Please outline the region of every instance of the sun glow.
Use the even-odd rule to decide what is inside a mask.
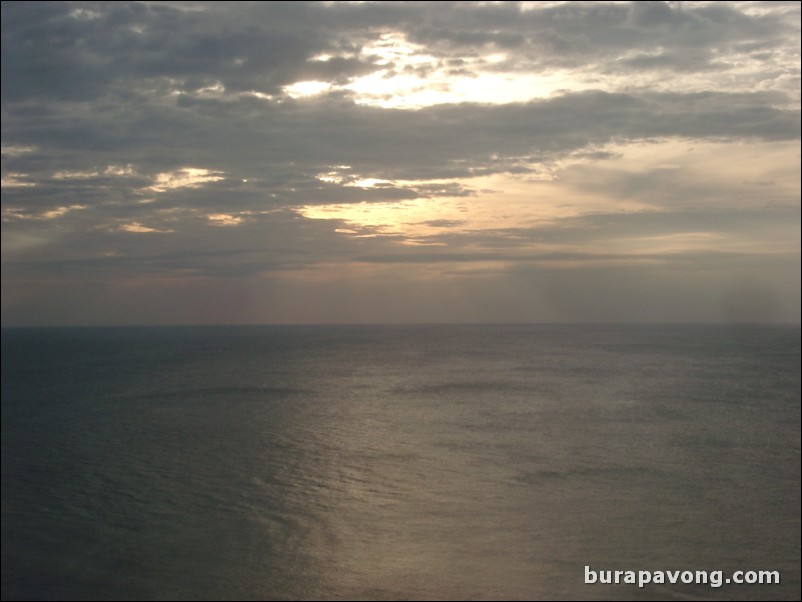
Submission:
[[[336,58],[357,59],[376,68],[372,72],[343,81],[302,80],[283,87],[284,95],[294,99],[312,97],[331,92],[347,92],[356,104],[388,108],[416,109],[438,104],[471,102],[497,104],[518,102],[547,97],[560,90],[580,89],[582,85],[570,79],[567,74],[558,71],[540,72],[523,72],[518,65],[512,63],[509,55],[492,46],[472,50],[459,57],[439,55],[418,44],[411,42],[403,33],[390,31],[382,33],[362,46],[359,51],[336,56],[328,53],[317,55],[309,61],[315,63],[327,62]]]
[[[384,236],[396,238],[402,244],[435,244],[426,237],[491,229],[512,229],[546,223],[557,217],[574,214],[577,207],[559,207],[560,200],[551,181],[522,181],[500,174],[455,183],[475,192],[472,196],[423,198],[408,200],[297,206],[297,212],[309,219],[335,220],[335,230],[346,236]],[[393,185],[425,184],[395,181]],[[369,183],[374,179],[365,178],[359,183]],[[533,196],[538,197],[539,203],[532,203]]]
[[[284,87],[283,89],[286,94],[294,99],[317,95],[327,91],[332,87],[330,83],[319,81],[301,81]]]
[[[528,165],[536,171],[522,173],[502,173],[444,181],[389,180],[352,174],[349,178],[334,170],[317,178],[367,190],[397,187],[420,191],[420,198],[400,201],[384,201],[301,206],[294,209],[308,219],[334,220],[333,229],[344,236],[383,236],[400,244],[411,245],[447,244],[446,235],[458,235],[492,230],[513,232],[520,229],[551,225],[563,219],[612,210],[628,213],[655,210],[648,198],[612,198],[586,187],[575,186],[587,177],[587,159],[580,153],[549,165]],[[612,158],[599,162],[608,170],[637,164],[637,153],[630,157],[629,150],[613,145],[607,148]],[[641,150],[646,157],[643,169],[674,169],[671,164],[676,154],[647,153],[652,147],[647,145]],[[565,186],[575,189],[571,201],[566,202]],[[446,191],[460,191],[451,195]]]
[[[209,221],[212,225],[224,227],[227,226],[236,226],[242,224],[243,218],[239,216],[231,214],[219,213],[217,214],[210,214],[206,216]]]
[[[196,187],[206,183],[218,181],[223,179],[222,172],[213,171],[206,169],[189,167],[179,169],[169,172],[158,173],[155,177],[155,182],[149,189],[158,192],[163,192],[167,190],[184,187]]]

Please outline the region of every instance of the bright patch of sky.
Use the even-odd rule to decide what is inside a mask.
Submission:
[[[163,172],[156,175],[154,184],[149,188],[157,192],[161,192],[177,188],[190,187],[197,187],[209,182],[213,182],[222,180],[224,176],[219,172],[201,168],[187,167],[167,172]]]

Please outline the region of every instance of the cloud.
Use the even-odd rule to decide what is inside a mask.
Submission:
[[[303,273],[305,291],[326,270],[400,270],[415,283],[417,276],[486,270],[511,277],[511,266],[555,269],[646,264],[690,271],[702,265],[737,272],[735,263],[785,266],[799,221],[799,3],[393,3],[136,3],[2,3],[3,289],[62,274],[119,282],[129,277],[270,279]]]

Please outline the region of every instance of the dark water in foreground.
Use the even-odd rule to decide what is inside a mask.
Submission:
[[[4,329],[2,333],[2,594],[4,599],[346,599],[800,599],[800,331],[798,327],[504,326],[144,328],[134,329]],[[777,570],[780,585],[584,585],[584,565],[596,570],[724,570]]]

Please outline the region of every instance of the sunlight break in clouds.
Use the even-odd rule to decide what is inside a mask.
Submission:
[[[359,104],[389,108],[415,109],[440,104],[467,102],[502,104],[523,101],[546,96],[559,89],[567,89],[572,86],[571,81],[558,73],[529,74],[504,71],[502,64],[508,60],[507,54],[495,52],[476,54],[472,51],[456,58],[439,58],[427,53],[425,47],[408,41],[402,32],[385,33],[361,50],[362,55],[377,62],[381,69],[373,73],[357,78],[341,87],[354,93],[354,101]]]
[[[284,92],[292,98],[300,98],[317,95],[323,92],[330,90],[331,86],[327,82],[315,81],[301,81],[284,87]]]
[[[154,191],[161,192],[172,189],[186,187],[198,187],[205,183],[218,181],[223,179],[221,172],[217,172],[201,168],[193,168],[189,167],[179,169],[169,172],[158,173],[155,177],[155,183],[149,188]]]
[[[127,232],[136,233],[161,233],[159,234],[175,232],[174,230],[164,229],[158,229],[145,226],[140,223],[134,222],[129,224],[125,224],[119,227],[119,230]]]
[[[402,32],[383,33],[360,49],[359,57],[374,64],[378,70],[343,83],[308,80],[296,82],[282,89],[290,98],[303,98],[329,92],[344,91],[352,93],[355,103],[386,108],[416,109],[439,104],[470,102],[501,104],[524,101],[548,96],[558,90],[581,89],[567,74],[560,71],[530,74],[505,69],[504,64],[514,65],[514,60],[504,53],[494,52],[479,54],[469,52],[458,58],[443,59],[427,53],[424,46],[409,42]],[[313,61],[323,65],[345,57],[326,54],[314,57]]]
[[[242,221],[242,217],[229,214],[211,214],[206,216],[208,220],[212,223],[217,226],[234,226],[239,225]]]

